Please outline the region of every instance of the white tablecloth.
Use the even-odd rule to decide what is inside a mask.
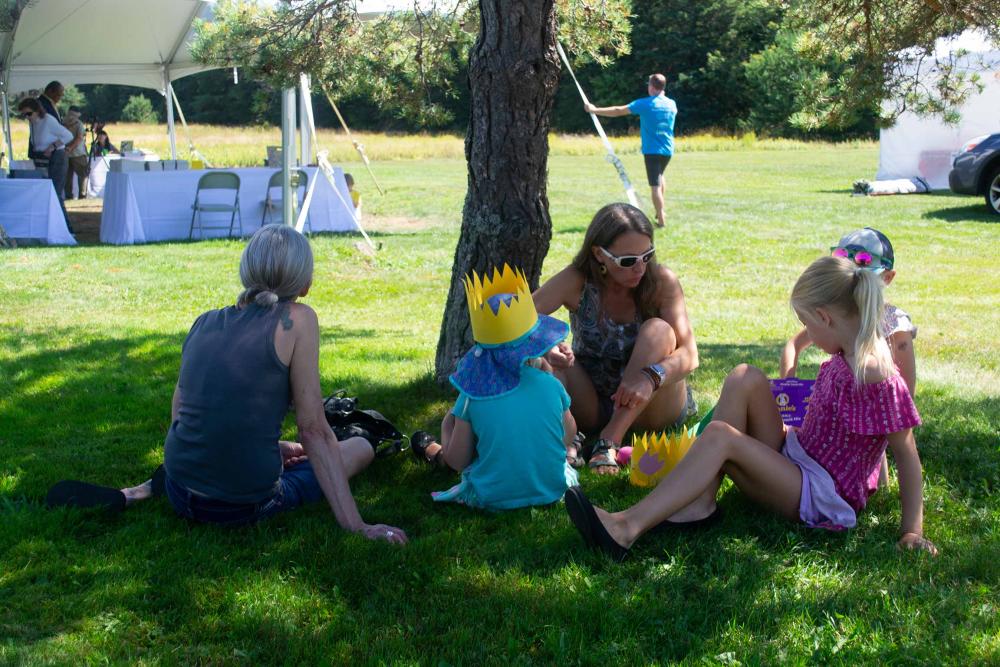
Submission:
[[[12,238],[44,240],[48,244],[76,245],[76,241],[70,233],[63,215],[51,180],[47,179],[0,179],[0,224]]]
[[[118,173],[107,174],[100,234],[100,240],[106,243],[129,244],[188,238],[198,179],[207,172],[203,170]],[[351,201],[341,168],[333,169],[340,198],[316,167],[305,167],[310,183],[317,179],[309,214],[312,232],[356,230],[351,212],[346,207]],[[268,168],[225,169],[240,176],[240,209],[244,234],[250,234],[260,227],[268,180],[276,170]],[[229,225],[229,213],[201,213],[202,221],[208,225]],[[202,201],[232,201],[231,191],[202,191]],[[205,238],[227,236],[228,229],[213,229],[202,232]],[[271,214],[270,220],[280,221],[281,209]],[[280,197],[280,187],[273,190],[274,197]],[[195,238],[200,238],[196,229]]]
[[[90,159],[89,165],[90,169],[87,187],[87,196],[93,198],[103,198],[107,175],[110,171],[112,161],[123,159],[131,160],[140,162],[160,160],[158,156],[153,154],[143,157],[127,157],[123,158],[119,155],[112,154],[105,156],[97,156]]]

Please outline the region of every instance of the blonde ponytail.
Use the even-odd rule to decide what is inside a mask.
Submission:
[[[871,358],[876,364],[881,377],[890,377],[895,370],[890,351],[884,337],[881,324],[884,312],[883,288],[884,283],[879,275],[860,267],[854,267],[855,283],[853,293],[859,319],[859,329],[854,348],[855,375],[859,383],[863,383],[865,362]]]
[[[882,292],[884,283],[877,274],[857,266],[850,259],[827,256],[814,261],[799,278],[793,289],[790,302],[793,308],[800,313],[810,313],[818,308],[834,308],[847,316],[858,316],[859,330],[854,344],[852,369],[859,384],[863,384],[865,379],[865,368],[869,359],[873,360],[882,376],[888,377],[894,374],[894,366],[889,348],[884,338],[881,325],[884,308]]]

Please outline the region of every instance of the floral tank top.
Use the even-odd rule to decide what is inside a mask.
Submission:
[[[633,322],[622,324],[611,320],[602,309],[599,287],[587,281],[584,285],[579,305],[575,312],[570,312],[570,321],[573,338],[572,349],[577,360],[588,373],[599,397],[610,397],[619,385],[626,365],[632,353],[642,320],[638,314]]]

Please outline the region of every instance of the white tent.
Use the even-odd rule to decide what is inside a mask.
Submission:
[[[166,96],[170,94],[170,83],[185,76],[214,68],[194,62],[188,48],[193,35],[194,19],[211,19],[213,3],[209,0],[30,0],[15,0],[2,10],[11,13],[6,25],[0,16],[0,92],[5,113],[8,95],[43,88],[49,81],[57,80],[64,84],[99,83],[138,86],[157,90]],[[176,159],[176,143],[173,122],[173,107],[166,97],[172,157]],[[9,119],[5,118],[4,130],[10,154]]]
[[[947,189],[949,173],[953,157],[965,142],[980,135],[1000,132],[1000,50],[981,34],[970,31],[952,38],[938,40],[934,56],[938,61],[954,56],[957,66],[970,72],[978,72],[984,85],[982,93],[973,96],[960,108],[961,120],[957,125],[946,124],[939,116],[920,117],[910,111],[902,114],[895,125],[880,132],[880,149],[877,179],[882,180],[919,176],[928,182],[931,189]],[[930,71],[928,77],[935,76]]]

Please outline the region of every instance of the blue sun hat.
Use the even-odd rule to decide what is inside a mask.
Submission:
[[[471,325],[476,344],[463,356],[450,380],[455,387],[473,399],[484,399],[502,396],[516,389],[520,381],[521,368],[526,360],[543,356],[551,348],[566,338],[569,328],[565,322],[537,313],[524,273],[505,264],[502,270],[494,269],[492,278],[486,275],[482,279],[474,272],[464,280]]]

